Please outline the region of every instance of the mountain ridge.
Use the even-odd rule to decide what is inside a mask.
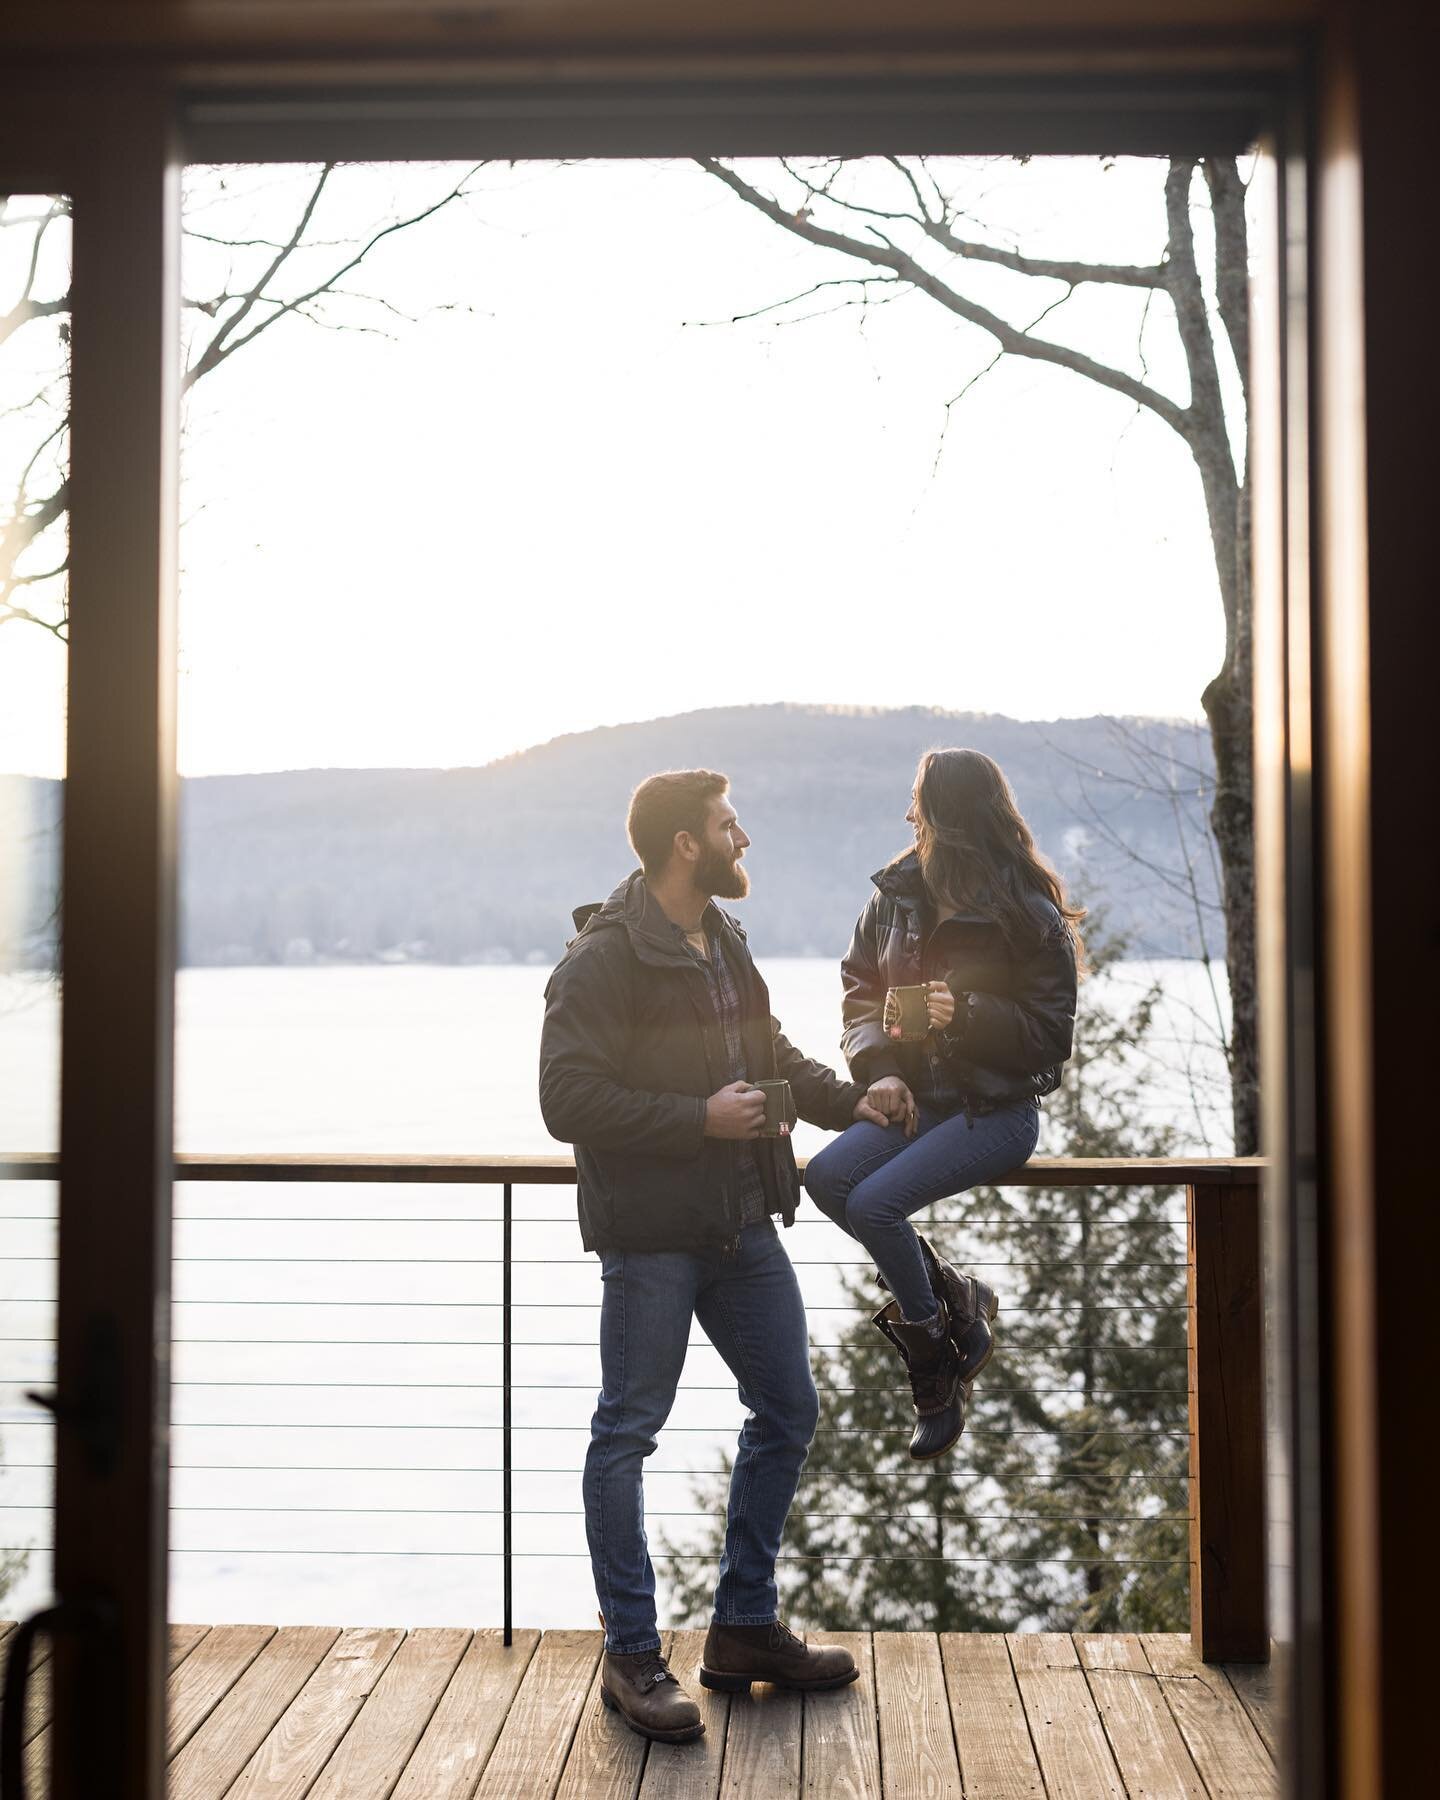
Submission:
[[[743,904],[748,933],[760,954],[840,954],[873,873],[907,843],[903,816],[916,763],[923,749],[957,741],[987,751],[1005,768],[1040,845],[1076,892],[1130,938],[1133,955],[1197,955],[1196,910],[1218,948],[1218,895],[1205,815],[1212,770],[1206,727],[1192,721],[1094,715],[1039,721],[926,707],[892,708],[784,703],[707,709],[566,733],[476,767],[303,770],[186,778],[181,784],[182,960],[190,964],[302,962],[312,960],[553,961],[569,933],[572,907],[606,895],[635,863],[623,833],[628,794],[642,776],[666,767],[711,766],[728,773],[738,813],[751,839],[752,896]],[[0,783],[0,805],[26,808],[31,834],[49,841],[59,809],[59,783]],[[31,882],[25,952],[0,947],[0,961],[44,962],[46,892],[53,893],[54,866]]]

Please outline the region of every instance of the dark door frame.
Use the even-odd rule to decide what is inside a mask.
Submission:
[[[915,149],[956,153],[1152,153],[1270,143],[1277,171],[1270,323],[1258,335],[1273,364],[1257,387],[1266,456],[1257,608],[1265,717],[1259,763],[1266,998],[1272,1017],[1267,1066],[1271,1206],[1286,1260],[1277,1443],[1316,1504],[1292,1510],[1283,1617],[1318,1619],[1323,1484],[1293,1401],[1308,1398],[1315,1283],[1291,1277],[1314,1266],[1314,1208],[1293,1204],[1315,1166],[1316,1066],[1296,1057],[1314,1037],[1314,893],[1308,469],[1307,87],[1305,46],[1265,40],[1181,53],[1132,45],[1067,65],[1042,47],[978,69],[961,59],[889,59],[883,77],[778,63],[752,79],[711,79],[702,63],[657,79],[509,81],[486,69],[365,69],[336,60],[315,87],[316,59],[227,86],[196,70],[39,69],[0,121],[0,182],[10,191],[69,191],[75,199],[71,630],[66,818],[56,1541],[56,1588],[77,1626],[56,1640],[54,1800],[159,1800],[164,1788],[172,1038],[175,862],[174,595],[178,337],[178,175],[181,161],[791,153]],[[1324,1746],[1319,1704],[1329,1679],[1320,1635],[1299,1648],[1289,1680],[1303,1743]],[[1323,1756],[1305,1762],[1296,1792],[1323,1792]]]

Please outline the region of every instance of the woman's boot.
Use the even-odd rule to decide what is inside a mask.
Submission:
[[[995,1346],[993,1323],[999,1311],[999,1302],[994,1290],[974,1276],[962,1273],[940,1255],[929,1241],[917,1233],[935,1293],[944,1300],[950,1315],[952,1337],[959,1357],[961,1380],[971,1383],[991,1360]]]
[[[999,1310],[999,1301],[993,1289],[973,1276],[963,1273],[939,1255],[931,1242],[917,1232],[934,1293],[945,1301],[951,1320],[952,1336],[960,1361],[960,1377],[967,1384],[972,1383],[989,1362],[995,1347],[993,1324]],[[889,1292],[889,1284],[882,1274],[877,1281],[883,1291]]]
[[[916,1421],[908,1454],[916,1461],[934,1460],[952,1448],[963,1432],[969,1388],[960,1378],[959,1356],[952,1339],[946,1303],[942,1297],[934,1321],[916,1324],[904,1320],[894,1299],[874,1316],[873,1323],[898,1350],[909,1375]]]

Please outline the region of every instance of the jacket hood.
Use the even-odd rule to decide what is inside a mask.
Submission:
[[[615,888],[606,901],[586,903],[572,911],[578,937],[609,929],[625,929],[638,956],[647,962],[689,966],[691,960],[676,941],[669,919],[649,895],[642,869],[636,869]],[[745,934],[738,921],[710,902],[705,912],[706,923],[712,925],[718,920],[743,939]]]

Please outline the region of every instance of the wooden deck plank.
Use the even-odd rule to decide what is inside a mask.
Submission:
[[[730,1800],[753,1800],[762,1794],[766,1800],[798,1800],[801,1759],[802,1707],[800,1694],[765,1684],[756,1684],[748,1694],[731,1694],[720,1793]]]
[[[275,1634],[275,1627],[267,1625],[222,1625],[211,1628],[170,1677],[167,1688],[168,1726],[168,1755],[173,1758],[181,1750]]]
[[[558,1800],[636,1800],[646,1759],[647,1741],[628,1727],[620,1717],[606,1708],[601,1699],[603,1655],[596,1666],[557,1791]],[[673,1634],[662,1633],[661,1653],[669,1658]]]
[[[707,1729],[703,1738],[686,1745],[651,1744],[639,1792],[640,1800],[718,1800],[727,1733],[731,1696],[703,1688],[697,1676],[707,1633],[701,1629],[674,1633],[670,1663],[686,1692],[696,1701]]]
[[[1076,1634],[1074,1642],[1130,1800],[1206,1800],[1206,1792],[1138,1638],[1130,1634]]]
[[[944,1633],[939,1640],[965,1800],[1042,1800],[1045,1792],[1012,1662],[1003,1635],[994,1633]]]
[[[480,1800],[553,1800],[604,1642],[598,1630],[546,1631],[519,1687],[474,1795]]]
[[[212,1800],[224,1795],[340,1635],[338,1628],[326,1626],[292,1626],[279,1628],[171,1764],[168,1800]]]
[[[1228,1663],[1222,1666],[1272,1759],[1278,1761],[1279,1719],[1273,1664],[1238,1664]]]
[[[869,1633],[817,1633],[818,1640],[849,1650],[860,1672],[857,1682],[841,1690],[803,1697],[802,1794],[809,1800],[882,1800],[873,1647]]]
[[[883,1800],[960,1800],[962,1787],[938,1638],[930,1633],[892,1631],[873,1634],[873,1643]]]
[[[308,1800],[361,1800],[388,1795],[402,1773],[470,1641],[469,1628],[414,1629],[406,1637],[368,1696],[312,1789]]]
[[[1179,1634],[1144,1634],[1140,1640],[1197,1768],[1213,1800],[1273,1800],[1279,1791],[1276,1771],[1249,1716],[1222,1668],[1204,1664],[1193,1650],[1188,1636]]]
[[[1050,1800],[1125,1800],[1125,1791],[1071,1638],[1064,1633],[1021,1633],[1006,1638],[1036,1752]]]
[[[541,1640],[538,1630],[516,1630],[512,1647],[505,1648],[500,1630],[479,1628],[459,1662],[397,1784],[392,1800],[468,1800],[500,1733],[516,1693]]]
[[[48,1717],[29,1741],[25,1750],[26,1792],[33,1795],[42,1795],[48,1792],[51,1745],[51,1729]],[[172,1674],[209,1631],[210,1627],[181,1625],[169,1627],[168,1669]]]
[[[227,1800],[303,1800],[406,1637],[402,1628],[349,1628],[340,1634],[307,1682],[266,1735],[227,1794]]]

